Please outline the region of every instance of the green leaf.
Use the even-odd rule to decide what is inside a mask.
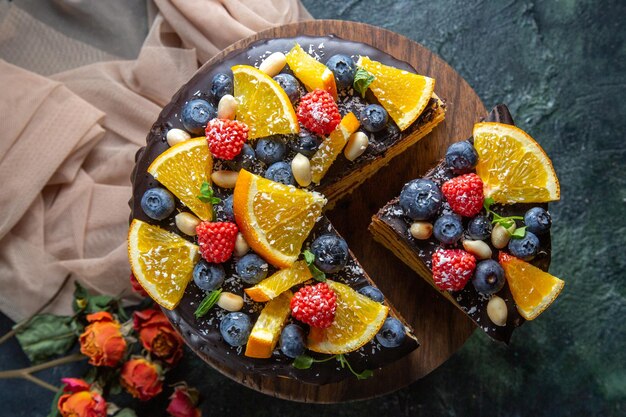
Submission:
[[[216,304],[220,296],[222,290],[221,288],[217,290],[214,290],[205,297],[198,307],[194,313],[195,317],[199,318],[207,314],[210,309]]]
[[[336,355],[337,360],[339,361],[342,368],[347,367],[351,373],[357,377],[357,379],[361,380],[366,379],[372,376],[373,376],[373,371],[369,370],[365,370],[359,373],[356,372],[352,367],[343,353],[338,355]]]
[[[216,204],[221,202],[221,199],[214,197],[214,194],[210,184],[207,182],[203,182],[201,186],[200,193],[197,197],[199,200],[205,203]]]
[[[61,396],[63,393],[63,387],[58,390],[53,399],[51,403],[49,415],[48,413],[47,417],[61,417],[61,415],[58,409],[58,401]]]
[[[375,76],[371,74],[363,68],[357,68],[354,79],[353,84],[354,89],[364,98],[366,92],[370,85],[375,79]]]
[[[526,232],[526,226],[516,229],[511,235],[511,238],[516,239],[521,239],[525,236]]]
[[[34,317],[28,324],[17,331],[16,337],[26,355],[27,355],[31,362],[35,363],[44,361],[54,356],[63,354],[70,350],[77,340],[77,336],[71,323],[71,318],[64,316],[60,316],[49,314],[42,314]]]
[[[314,279],[320,282],[326,282],[326,276],[324,272],[318,269],[314,263],[315,259],[315,255],[309,250],[305,250],[303,253],[304,258],[309,270],[311,273]]]
[[[297,369],[309,369],[312,365],[314,361],[315,360],[311,357],[307,355],[301,355],[297,357],[291,365]]]
[[[115,417],[137,417],[135,411],[129,408],[124,408],[118,411],[115,415]]]
[[[487,197],[489,198],[485,198],[483,204],[484,207],[487,212],[490,212],[490,208],[494,203],[494,199],[491,197]]]
[[[367,379],[373,376],[374,374],[372,370],[364,370],[363,372],[359,373],[357,373],[353,372],[353,374],[358,378],[356,379],[362,380]]]
[[[311,251],[307,250],[303,251],[303,254],[306,264],[310,266],[314,262],[315,258],[315,256]]]

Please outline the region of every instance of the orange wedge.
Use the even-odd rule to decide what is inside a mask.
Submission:
[[[345,146],[351,134],[355,132],[360,127],[360,122],[354,114],[350,112],[343,117],[340,123],[334,131],[325,139],[311,159],[310,164],[311,162],[312,181],[317,184],[319,183]]]
[[[299,124],[292,104],[287,95],[277,82],[263,72],[251,66],[245,65],[232,66],[234,81],[234,95],[238,103],[236,114],[237,120],[246,123],[249,128],[248,138],[253,139],[278,134],[290,134],[299,132]]]
[[[374,81],[369,85],[370,89],[401,130],[408,128],[419,116],[424,110],[433,95],[435,84],[434,79],[382,64],[362,55],[356,65],[363,68],[375,77]]]
[[[335,293],[337,297],[337,306],[335,319],[331,326],[326,328],[319,328],[311,327],[308,338],[307,346],[311,351],[330,354],[339,354],[346,353],[356,350],[374,338],[384,323],[388,313],[388,307],[369,298],[357,292],[348,286],[331,280],[325,281]]]
[[[205,138],[199,137],[177,144],[168,149],[156,158],[149,167],[147,171],[178,198],[202,220],[211,220],[212,214],[212,204],[201,202],[197,197],[203,182],[209,182],[213,164],[212,158]]]
[[[517,127],[511,125],[493,122],[476,123],[473,131],[474,145],[479,156],[476,170],[484,185],[484,191],[485,197],[492,197],[495,202],[504,204],[554,201],[560,199],[560,189],[559,182],[551,162],[549,158],[539,144],[525,132]]]
[[[290,313],[290,302],[293,295],[290,291],[286,291],[276,298],[267,303],[261,312],[250,334],[245,351],[245,356],[256,358],[270,358],[280,336],[283,327]]]
[[[304,261],[296,261],[290,268],[282,269],[252,287],[243,289],[253,301],[260,302],[266,302],[273,299],[295,285],[302,283],[312,278],[312,274]]]
[[[166,309],[173,309],[180,301],[189,282],[192,278],[192,271],[199,257],[199,247],[175,234],[136,219],[130,225],[128,235],[128,254],[133,274],[151,298]]]
[[[320,215],[323,207],[327,201],[321,194],[278,183],[261,177],[242,169],[238,176],[233,195],[233,210],[237,224],[246,241],[255,252],[268,262],[279,268],[288,268],[295,262],[300,253],[303,242],[309,234]]]
[[[500,251],[499,257],[499,261],[504,270],[507,281],[518,310],[521,315],[527,320],[532,320],[542,313],[559,295],[564,286],[564,281],[524,261]]]
[[[310,55],[304,51],[300,45],[296,43],[286,56],[287,63],[294,74],[305,86],[308,91],[312,91],[316,89],[327,90],[337,101],[337,90],[334,75],[330,69]]]

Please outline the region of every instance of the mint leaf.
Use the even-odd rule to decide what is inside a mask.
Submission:
[[[309,250],[304,250],[303,254],[305,261],[311,273],[313,278],[317,281],[322,282],[326,282],[326,277],[324,272],[318,269],[314,263],[315,259],[315,255]]]
[[[297,369],[309,369],[312,365],[314,361],[315,360],[311,357],[307,355],[301,355],[297,357],[291,365]]]
[[[490,212],[490,208],[494,203],[494,199],[491,197],[487,197],[489,198],[485,198],[483,204],[484,207],[487,212]]]
[[[215,197],[212,189],[210,184],[206,181],[202,183],[200,191],[200,195],[197,196],[198,199],[204,203],[217,204],[221,202],[221,199]]]
[[[308,250],[304,250],[303,253],[304,258],[307,265],[312,265],[315,259],[315,255],[310,251]]]
[[[511,235],[511,238],[516,239],[521,239],[525,236],[526,232],[526,226],[516,229]]]
[[[216,304],[219,299],[222,290],[221,288],[217,290],[214,290],[206,296],[197,308],[194,314],[197,319],[207,314],[210,309]]]
[[[373,376],[374,374],[372,370],[364,370],[363,372],[359,373],[357,373],[353,372],[353,374],[358,378],[356,379],[362,380],[367,379]]]
[[[356,72],[354,77],[353,86],[356,91],[364,98],[366,92],[370,85],[376,78],[366,70],[359,67]]]
[[[49,314],[42,314],[36,316],[25,326],[16,331],[16,337],[23,350],[31,362],[36,363],[44,361],[54,356],[63,354],[70,350],[77,340],[75,329],[71,322],[71,318],[66,316],[60,316]]]
[[[366,379],[374,375],[372,370],[365,370],[359,373],[356,372],[351,366],[344,354],[339,354],[335,356],[338,361],[339,361],[342,368],[347,367],[351,373],[357,377],[357,379],[361,380]]]

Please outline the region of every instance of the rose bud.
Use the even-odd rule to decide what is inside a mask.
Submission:
[[[142,401],[148,400],[159,394],[162,390],[162,382],[163,378],[161,374],[161,368],[156,364],[141,357],[131,359],[124,364],[121,371],[120,382],[123,387],[134,397]]]
[[[58,410],[63,417],[106,417],[107,413],[107,405],[105,400],[98,392],[90,390],[91,386],[86,382],[82,380],[73,378],[65,378],[61,380],[66,384],[63,389],[64,394],[60,396],[57,405]]]
[[[183,340],[172,327],[166,317],[161,310],[151,308],[133,313],[133,325],[144,348],[155,357],[163,361],[169,365],[175,364],[181,357],[183,353]]]
[[[134,292],[142,297],[148,297],[148,294],[137,280],[133,273],[131,271],[130,277],[130,281],[132,288]]]
[[[80,338],[81,352],[90,358],[89,363],[96,366],[105,366],[114,367],[120,362],[126,350],[126,342],[120,330],[121,326],[119,322],[108,312],[100,312],[87,315],[87,320],[90,324],[85,329]]]
[[[166,410],[169,415],[173,417],[201,417],[201,413],[200,409],[195,407],[198,401],[198,392],[194,389],[190,389],[185,385],[176,386],[174,392],[170,397],[170,402]]]

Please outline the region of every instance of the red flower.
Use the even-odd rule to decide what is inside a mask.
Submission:
[[[66,384],[64,388],[64,393],[59,399],[57,405],[58,410],[63,417],[106,417],[107,413],[107,406],[106,402],[98,392],[94,391],[90,391],[91,386],[86,382],[82,380],[73,378],[66,378],[61,380]]]
[[[122,386],[134,397],[142,401],[148,400],[159,394],[162,390],[162,378],[160,366],[141,357],[129,360],[122,366],[120,381]]]
[[[126,350],[126,342],[122,335],[120,330],[121,326],[119,322],[115,320],[111,314],[107,312],[100,312],[92,314],[86,316],[89,323],[80,337],[81,352],[90,358],[89,363],[96,366],[105,366],[114,367],[120,362]]]
[[[151,308],[133,313],[133,322],[134,328],[137,332],[144,348],[153,355],[169,365],[173,365],[181,358],[183,351],[183,340],[174,330],[161,310]]]
[[[132,288],[133,291],[139,295],[143,297],[148,297],[148,294],[137,280],[133,273],[131,271],[130,277],[130,281]]]
[[[199,408],[195,408],[198,400],[198,392],[194,389],[188,389],[186,385],[181,385],[176,387],[174,392],[170,398],[170,402],[166,410],[172,417],[201,417],[201,412]]]

